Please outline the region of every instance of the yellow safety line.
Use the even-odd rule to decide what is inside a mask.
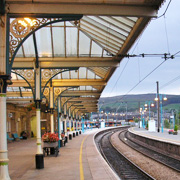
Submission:
[[[80,168],[80,180],[84,180],[84,174],[83,170],[82,157],[83,144],[85,140],[87,137],[88,136],[84,137],[84,138],[81,143],[80,152],[79,158]]]

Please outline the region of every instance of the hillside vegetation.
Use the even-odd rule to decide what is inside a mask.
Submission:
[[[137,95],[133,95],[119,96],[103,98],[100,98],[99,103],[100,109],[101,111],[114,112],[119,112],[126,111],[126,107],[130,113],[131,112],[139,111],[139,108],[143,106],[146,102],[151,101],[153,101],[155,105],[155,107],[151,109],[153,110],[156,111],[156,104],[155,100],[156,94],[141,94]],[[180,95],[166,95],[167,99],[167,101],[162,101],[163,109],[167,111],[165,112],[169,112],[173,109],[177,110],[175,111],[180,111]],[[164,95],[163,96],[164,98]]]

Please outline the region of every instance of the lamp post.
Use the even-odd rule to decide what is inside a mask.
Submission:
[[[149,122],[150,120],[150,107],[154,107],[154,105],[153,101],[146,101],[144,106],[147,107],[149,107]]]
[[[159,94],[160,107],[161,119],[161,132],[163,133],[164,124],[163,117],[163,113],[162,110],[163,112],[162,106],[162,102],[167,100],[167,97],[165,95],[161,94]],[[156,96],[155,101],[158,101],[158,99]],[[163,96],[164,96],[164,97],[163,98]]]
[[[107,126],[109,126],[108,114],[110,114],[110,112],[106,112],[108,113],[105,112],[106,117],[107,115]]]
[[[139,123],[139,129],[141,127],[143,123],[142,122],[143,122],[142,117],[143,113],[142,115],[143,109],[143,107],[140,108],[141,119],[141,126],[140,124],[140,120]]]
[[[172,121],[170,125],[170,126],[173,130],[175,126],[175,109],[171,109],[172,114],[171,118],[172,116]]]
[[[101,112],[101,107],[103,106],[104,102],[103,100],[103,102],[100,106],[100,104],[98,104],[98,128],[99,126],[99,115]],[[102,112],[103,112],[103,111],[102,110]]]
[[[112,113],[114,126],[116,126],[114,122],[115,122],[114,115],[115,117],[115,113]]]
[[[140,109],[141,115],[142,127],[145,128],[145,124],[144,122],[145,118],[144,120],[144,114],[146,111],[145,107],[143,105]]]
[[[106,118],[107,114],[105,111],[105,125],[106,123],[105,127],[107,124],[107,116]]]
[[[118,113],[116,113],[116,127],[117,125],[117,121]]]

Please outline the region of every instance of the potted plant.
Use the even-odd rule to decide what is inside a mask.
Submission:
[[[48,132],[50,133],[46,133],[42,136],[42,140],[44,143],[44,147],[54,147],[58,146],[58,144],[59,138],[57,133],[52,133]]]
[[[61,138],[64,138],[65,136],[62,132],[61,134]]]
[[[169,134],[173,134],[174,130],[173,129],[169,129],[168,132]]]
[[[177,135],[178,133],[178,127],[179,126],[175,125],[173,135]]]
[[[31,111],[36,109],[35,103],[33,103],[29,105],[28,104],[27,109],[29,111]]]

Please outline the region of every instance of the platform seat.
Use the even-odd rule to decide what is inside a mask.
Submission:
[[[15,140],[19,140],[24,138],[23,137],[19,137],[17,133],[13,133],[12,135]]]
[[[14,141],[14,138],[10,138],[8,132],[7,135],[7,140],[10,141]]]

